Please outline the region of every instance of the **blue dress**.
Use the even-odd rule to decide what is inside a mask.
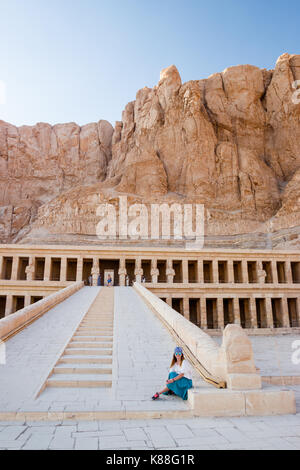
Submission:
[[[176,395],[181,397],[183,400],[187,400],[188,396],[188,389],[192,388],[193,384],[191,379],[187,379],[186,377],[182,377],[182,378],[172,383],[166,384],[166,387],[170,390]],[[175,378],[179,375],[175,372],[170,372],[168,378],[168,380]],[[164,392],[164,395],[168,395],[170,393],[168,392]]]

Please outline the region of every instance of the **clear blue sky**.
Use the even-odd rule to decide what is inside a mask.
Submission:
[[[204,78],[229,66],[248,63],[264,68],[273,68],[279,55],[285,52],[300,53],[299,31],[300,27],[300,11],[299,0],[149,0],[0,0],[0,80],[6,84],[6,103],[0,106],[0,118],[17,125],[47,122],[51,124],[74,121],[80,125],[105,119],[113,123],[120,118],[126,102],[134,100],[137,90],[145,86],[153,87],[158,81],[160,70],[172,64],[177,66],[183,81]]]

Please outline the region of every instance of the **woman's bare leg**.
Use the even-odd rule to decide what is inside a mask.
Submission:
[[[157,393],[159,393],[159,395],[164,393],[170,390],[166,387],[161,391]]]

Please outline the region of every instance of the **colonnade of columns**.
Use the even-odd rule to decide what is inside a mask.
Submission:
[[[209,329],[209,317],[211,314],[211,324],[210,328],[217,329],[223,329],[227,323],[232,323],[240,325],[246,328],[272,328],[277,327],[288,328],[294,326],[300,327],[300,297],[291,297],[284,295],[273,297],[269,294],[261,298],[251,294],[248,298],[235,296],[230,298],[222,296],[211,298],[204,295],[198,298],[191,297],[187,294],[180,298],[176,296],[169,295],[164,299],[169,306],[174,308],[173,300],[180,300],[181,307],[179,312],[186,318],[196,324],[203,329]],[[196,315],[192,316],[190,309],[190,299],[196,300],[197,304],[197,308]],[[224,301],[231,301],[231,311],[225,315]],[[242,315],[240,301],[246,301],[247,311],[244,310]],[[293,300],[295,309],[292,315],[291,309],[288,300]],[[258,310],[256,300],[263,302],[263,308]],[[277,307],[272,304],[272,299],[279,302]],[[208,302],[214,302],[212,309],[208,308]]]
[[[214,284],[225,283],[229,284],[240,283],[244,284],[251,283],[262,284],[266,283],[273,284],[283,283],[287,284],[300,283],[300,260],[297,264],[297,279],[293,278],[290,260],[278,261],[272,259],[268,261],[242,259],[238,261],[231,259],[213,259],[209,260],[199,259],[189,260],[185,258],[179,259],[168,257],[164,260],[158,259],[154,257],[147,260],[139,256],[134,258],[135,265],[134,272],[135,280],[140,282],[144,273],[143,262],[151,263],[150,276],[146,281],[156,284],[163,271],[162,281],[171,284],[180,282],[186,284],[191,282],[198,283],[210,283]],[[60,264],[59,280],[63,282],[67,280],[68,261],[72,260],[77,263],[76,272],[76,281],[81,281],[83,276],[83,268],[84,258],[93,263],[91,273],[95,281],[99,273],[99,257],[87,258],[80,256],[69,256],[64,255],[57,257],[49,255],[38,257],[31,255],[26,258],[27,265],[25,269],[26,274],[22,273],[25,279],[30,281],[37,279],[36,268],[36,259],[44,260],[44,266],[42,280],[47,281],[51,280],[52,259],[59,260]],[[7,257],[0,255],[0,279],[7,279],[5,262],[10,259],[10,280],[20,280],[20,266],[24,257],[17,255]],[[126,257],[119,257],[119,269],[120,285],[125,285],[126,273]],[[174,268],[174,262],[180,265],[180,281]],[[163,261],[166,265],[159,269],[157,261]],[[190,263],[193,264],[193,280],[190,274]]]

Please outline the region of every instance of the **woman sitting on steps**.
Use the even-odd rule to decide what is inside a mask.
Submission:
[[[168,395],[172,395],[174,394],[180,396],[183,400],[187,400],[188,396],[188,389],[192,388],[193,385],[192,380],[192,372],[190,364],[186,361],[184,357],[182,348],[176,346],[173,356],[170,368],[170,372],[166,384],[168,385],[161,391],[156,393],[152,398],[154,400],[158,399],[161,394]]]

